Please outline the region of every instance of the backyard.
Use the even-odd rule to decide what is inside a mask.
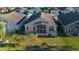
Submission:
[[[0,50],[2,51],[6,50],[11,51],[16,51],[14,50],[21,51],[78,51],[79,49],[79,37],[39,37],[36,35],[18,35],[20,36],[10,37],[12,36],[7,36],[3,37],[2,41],[6,40],[10,41],[6,44],[2,44],[4,45],[0,44]]]

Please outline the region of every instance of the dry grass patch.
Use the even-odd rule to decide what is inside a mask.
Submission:
[[[58,38],[58,37],[51,38],[53,37],[49,38],[47,38],[43,37],[45,38],[41,37],[43,38],[38,38],[38,36],[34,35],[30,35],[32,36],[28,38],[32,41],[30,43],[33,45],[39,45],[45,42],[46,43],[51,46],[59,45],[60,46],[64,46],[65,45],[63,40]]]

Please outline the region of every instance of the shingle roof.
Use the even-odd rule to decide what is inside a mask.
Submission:
[[[79,20],[79,14],[77,13],[75,13],[71,12],[66,14],[60,13],[60,15],[58,15],[59,20],[61,21],[64,26],[68,25],[69,24],[78,20]]]
[[[4,20],[5,19],[7,21],[16,23],[20,21],[22,18],[26,16],[26,15],[18,13],[19,12],[12,12],[8,14],[2,16]]]
[[[61,10],[64,10],[68,7],[56,7]]]
[[[40,12],[36,14],[34,14],[24,23],[26,24],[34,20],[35,20],[40,17],[41,13]]]
[[[79,21],[78,23],[75,24],[79,25]]]
[[[17,24],[17,25],[21,23],[26,17],[26,16],[22,18]]]

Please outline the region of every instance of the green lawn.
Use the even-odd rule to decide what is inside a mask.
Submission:
[[[54,51],[78,51],[79,49],[79,37],[53,37],[47,38],[49,37],[44,37],[38,38],[38,36],[34,35],[19,35],[21,36],[13,37],[8,36],[3,38],[3,40],[9,40],[9,45],[5,45],[0,47],[1,52],[3,50],[12,50],[10,51],[15,50],[27,50],[25,51],[32,50],[36,50],[34,51],[38,50],[38,51],[42,50],[45,51],[43,50],[47,51],[51,51],[49,50]]]

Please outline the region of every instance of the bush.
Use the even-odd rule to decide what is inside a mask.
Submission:
[[[28,11],[26,11],[23,13],[27,15],[28,13]]]
[[[0,23],[0,31],[2,29],[2,25]]]
[[[14,32],[8,32],[8,33],[10,36],[14,34]]]

